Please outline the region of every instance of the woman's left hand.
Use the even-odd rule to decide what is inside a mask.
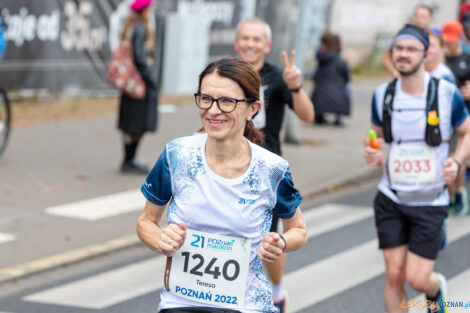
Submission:
[[[260,260],[267,263],[271,263],[275,261],[283,252],[285,245],[284,241],[280,238],[279,234],[274,232],[266,233],[258,246],[258,256]]]

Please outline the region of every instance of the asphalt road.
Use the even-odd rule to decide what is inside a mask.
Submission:
[[[121,139],[116,127],[116,114],[107,114],[80,119],[74,118],[14,128],[7,149],[0,160],[0,281],[13,276],[11,268],[40,260],[35,264],[44,267],[44,257],[56,259],[57,255],[114,240],[123,236],[135,235],[135,222],[145,204],[145,199],[138,190],[146,177],[139,175],[124,175],[118,171],[122,155]],[[378,174],[380,169],[367,166],[362,157],[363,139],[369,125],[370,107],[370,97],[373,87],[380,82],[374,80],[366,84],[358,84],[354,94],[354,114],[345,120],[346,127],[336,127],[329,125],[318,126],[306,123],[299,124],[301,145],[282,144],[282,149],[285,157],[289,162],[296,186],[305,198],[333,188],[346,182],[357,181]],[[192,134],[201,126],[195,104],[181,105],[159,105],[160,115],[157,132],[146,134],[138,152],[138,157],[147,160],[149,164],[154,163],[166,143],[175,138]],[[31,265],[22,266],[21,273],[34,270]]]
[[[376,236],[371,204],[376,191],[374,181],[363,185],[327,195],[304,204],[304,212],[309,228],[309,242],[300,251],[289,253],[285,285],[290,295],[289,312],[353,312],[383,312],[383,289],[384,279],[382,254],[377,250]],[[0,285],[0,313],[74,313],[97,312],[103,313],[138,312],[155,312],[159,298],[159,290],[162,286],[163,259],[139,246],[42,273],[13,282]],[[470,216],[449,219],[449,245],[439,255],[436,265],[437,270],[445,275],[449,282],[449,301],[470,302],[470,260],[468,248],[470,244]],[[470,312],[470,308],[451,309],[451,313]],[[409,289],[409,298],[420,296]]]

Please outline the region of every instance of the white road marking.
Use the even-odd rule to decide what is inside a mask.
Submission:
[[[296,312],[327,299],[345,290],[358,285],[384,273],[384,262],[381,251],[378,248],[377,240],[372,240],[345,251],[339,253],[331,257],[312,264],[290,273],[285,278],[285,287],[288,291],[290,295],[290,312]],[[450,218],[448,221],[448,243],[470,234],[470,216],[463,218]]]
[[[33,302],[45,303],[92,309],[102,309],[115,304],[161,289],[166,261],[166,257],[158,257],[126,266],[77,281],[43,291],[24,297],[23,300]]]
[[[50,207],[45,210],[47,214],[71,218],[75,218],[93,221],[105,218],[143,209],[145,205],[145,199],[139,189],[124,192],[86,200]]]
[[[333,204],[327,204],[314,209],[305,211],[303,215],[305,220],[308,225],[313,225],[308,228],[308,233],[309,237],[317,236],[337,229],[344,226],[369,218],[374,214],[372,207],[358,207]]]
[[[27,296],[23,300],[34,302],[48,303],[94,309],[101,309],[162,288],[163,284],[163,275],[166,259],[162,256],[141,262],[77,281]],[[326,205],[321,207],[306,211],[304,215],[310,228],[315,230],[309,233],[309,237],[316,236],[370,216],[370,210],[348,209],[344,206],[334,205]],[[95,200],[86,203],[72,206],[71,208],[61,209],[61,213],[71,217],[84,206],[87,212],[92,205],[96,209],[103,206],[104,199],[99,201]],[[155,278],[149,278],[149,273],[155,273]]]
[[[11,234],[5,233],[0,233],[0,244],[2,243],[11,242],[9,241],[14,241],[16,238],[16,236]]]
[[[374,239],[299,269],[286,275],[284,282],[290,296],[289,312],[294,312],[298,311],[327,299],[343,291],[358,285],[384,273],[384,264],[382,254],[378,249],[377,240]],[[91,309],[102,309],[145,294],[161,289],[163,285],[163,276],[166,258],[161,256],[150,259],[93,276],[23,297],[25,301],[54,304]],[[308,227],[322,229],[312,233],[318,235],[337,228],[345,222],[321,228],[321,223],[328,220],[327,211],[331,214],[329,218],[333,219],[343,209],[339,208],[323,207],[323,211],[313,212],[307,212]],[[470,217],[455,219],[449,219],[448,236],[449,243],[470,233]],[[350,218],[350,223],[360,220],[359,215],[366,219],[369,215],[362,212],[366,210],[349,209],[357,212],[358,216]],[[465,273],[464,281],[469,281]],[[455,278],[460,280],[459,275]]]

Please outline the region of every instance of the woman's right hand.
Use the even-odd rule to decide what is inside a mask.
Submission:
[[[162,229],[158,243],[160,248],[161,253],[169,257],[171,257],[183,244],[185,240],[186,234],[186,228],[185,223],[180,223],[179,225],[171,224],[166,227]]]

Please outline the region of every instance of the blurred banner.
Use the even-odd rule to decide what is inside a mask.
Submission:
[[[102,0],[98,1],[82,0],[2,0],[0,4],[6,39],[8,44],[3,61],[0,64],[0,87],[7,89],[46,89],[54,92],[88,90],[105,90],[111,88],[106,79],[106,67],[112,51],[117,48],[120,28],[129,11],[130,3],[134,0]],[[204,31],[209,31],[205,59],[207,60],[235,54],[232,47],[236,26],[242,13],[253,15],[246,5],[241,7],[239,0],[155,0],[155,18],[152,22],[157,25],[156,37],[156,70],[160,79],[163,75],[161,72],[164,67],[162,63],[164,42],[171,44],[171,38],[164,38],[165,21],[169,15],[177,15],[183,18],[196,15],[210,27]],[[241,0],[245,3],[254,2],[250,0]],[[178,42],[178,38],[172,38],[174,42]]]
[[[112,52],[118,45],[121,25],[129,13],[129,7],[133,0],[0,0],[1,14],[4,24],[5,38],[8,44],[3,60],[0,64],[0,87],[7,89],[45,89],[55,92],[71,92],[112,90],[106,79],[106,68]],[[196,87],[198,75],[208,62],[227,56],[236,56],[233,46],[237,25],[241,19],[257,16],[267,21],[273,29],[273,45],[271,53],[267,57],[267,61],[281,66],[281,51],[293,48],[298,52],[297,61],[306,74],[313,70],[313,55],[319,36],[328,23],[329,11],[332,0],[262,0],[154,0],[155,18],[151,20],[156,31],[155,68],[163,92],[170,95],[192,93]]]
[[[106,79],[106,64],[110,57],[110,43],[117,41],[120,20],[128,14],[128,1],[111,0],[91,1],[51,0],[45,1],[29,0],[2,0],[2,16],[5,26],[5,38],[8,44],[3,61],[0,64],[0,86],[6,89],[48,89],[52,91],[61,91],[69,89],[109,89]]]

